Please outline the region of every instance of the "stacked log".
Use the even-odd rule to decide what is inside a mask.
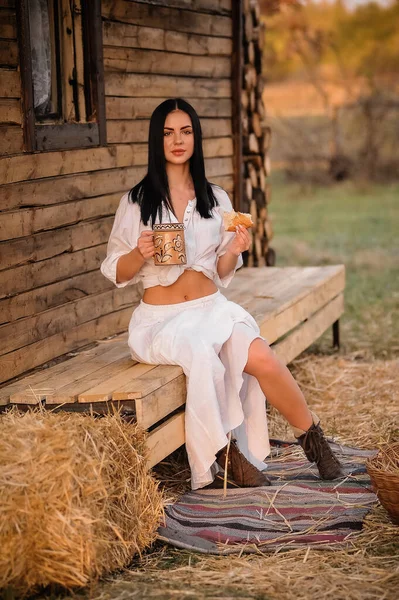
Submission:
[[[275,262],[275,251],[269,246],[274,234],[268,208],[271,198],[271,189],[267,179],[270,173],[270,162],[269,151],[271,140],[271,129],[265,125],[265,108],[263,102],[264,79],[262,75],[262,55],[265,35],[264,24],[260,18],[260,11],[258,0],[243,0],[243,72],[241,96],[242,129],[243,133],[244,186],[243,195],[243,211],[251,213],[254,224],[252,235],[252,243],[246,260],[247,266],[273,266]]]

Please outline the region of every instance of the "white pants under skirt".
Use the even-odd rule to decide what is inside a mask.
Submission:
[[[270,452],[266,413],[265,397],[256,378],[243,372],[248,359],[249,346],[254,339],[262,337],[257,323],[247,311],[218,292],[199,299],[171,305],[153,305],[142,302],[134,311],[129,326],[129,345],[133,359],[150,364],[176,364],[182,367],[187,378],[187,393],[185,419],[186,447],[191,471],[191,487],[195,490],[211,483],[219,469],[215,461],[215,454],[228,443],[227,434],[231,431],[244,455],[259,469],[266,469],[264,459]]]

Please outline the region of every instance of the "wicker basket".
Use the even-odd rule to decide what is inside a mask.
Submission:
[[[399,442],[387,444],[380,448],[379,452],[375,457],[371,458],[366,461],[366,467],[375,491],[377,493],[379,500],[389,514],[391,519],[394,524],[399,525]]]

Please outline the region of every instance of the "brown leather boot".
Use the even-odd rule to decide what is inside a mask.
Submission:
[[[331,480],[345,476],[341,464],[331,449],[320,426],[320,421],[317,424],[313,423],[309,429],[297,438],[299,443],[303,449],[308,460],[316,464],[322,479],[327,480]]]
[[[271,485],[270,479],[262,472],[256,468],[253,464],[249,462],[239,449],[235,440],[231,440],[228,456],[227,469],[228,477],[241,487],[254,487],[267,486]],[[224,470],[225,466],[227,446],[219,451],[216,456],[216,459],[219,464]]]

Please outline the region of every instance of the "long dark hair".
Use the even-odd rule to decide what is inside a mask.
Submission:
[[[196,209],[204,219],[213,217],[211,210],[219,204],[213,192],[212,185],[205,177],[205,171],[202,144],[202,133],[199,118],[193,107],[181,97],[166,100],[157,106],[153,112],[150,120],[148,150],[148,170],[144,178],[129,191],[129,200],[138,203],[141,209],[141,219],[146,226],[151,217],[151,227],[158,213],[160,223],[162,218],[162,202],[173,211],[166,169],[166,162],[164,152],[164,126],[167,115],[174,110],[179,109],[187,113],[191,119],[194,136],[194,150],[190,160],[190,171],[193,181],[197,200]]]

